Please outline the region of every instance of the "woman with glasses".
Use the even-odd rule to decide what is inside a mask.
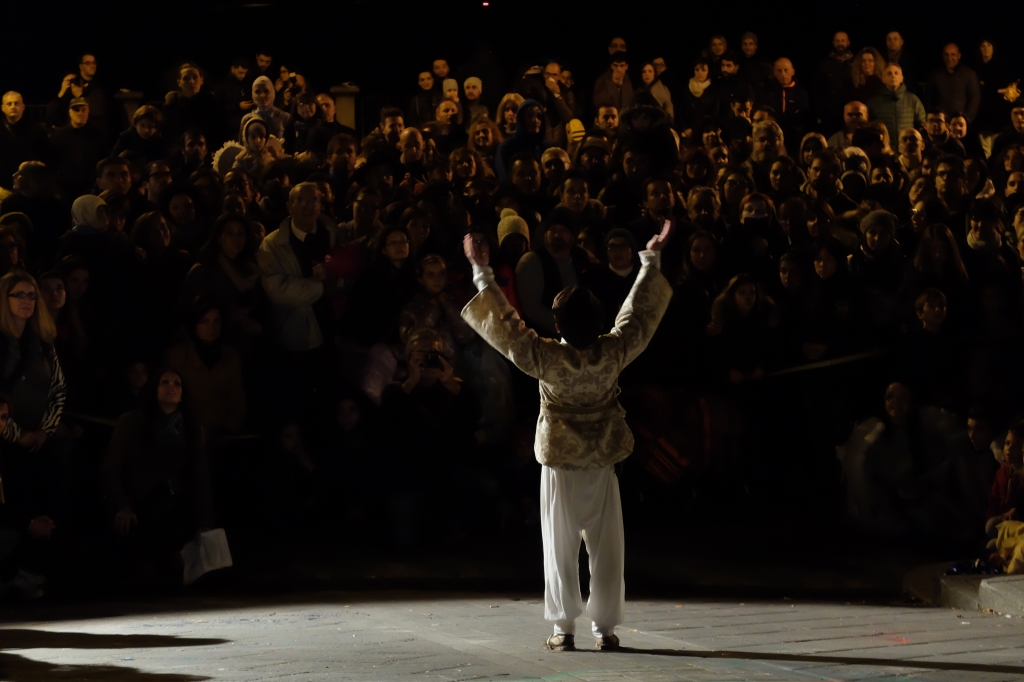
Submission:
[[[13,271],[0,278],[0,296],[5,302],[0,307],[0,390],[10,397],[14,407],[10,420],[1,435],[5,440],[17,443],[30,452],[38,452],[55,431],[62,415],[66,396],[65,379],[53,345],[56,334],[55,324],[45,306],[41,305],[41,293],[34,277],[22,271]]]

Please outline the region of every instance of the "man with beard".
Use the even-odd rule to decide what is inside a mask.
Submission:
[[[850,63],[854,56],[850,48],[850,39],[846,32],[840,31],[833,34],[832,45],[833,49],[825,60],[818,67],[816,88],[818,109],[817,116],[826,127],[831,127],[834,120],[838,118],[837,114],[843,96],[852,86],[850,71]]]
[[[740,75],[740,59],[733,51],[726,51],[722,56],[720,62],[721,77],[711,86],[714,97],[719,105],[718,117],[720,121],[725,121],[735,114],[732,108],[732,102],[755,102],[754,90],[747,81]]]
[[[756,101],[763,97],[767,84],[771,81],[773,74],[773,67],[771,63],[763,59],[757,54],[759,45],[758,36],[752,32],[746,32],[741,37],[740,75],[749,83],[754,90]]]
[[[857,208],[857,204],[841,190],[839,182],[841,171],[841,164],[834,151],[830,150],[816,152],[808,169],[806,188],[806,194],[818,205],[827,204],[837,216]]]
[[[607,131],[609,135],[613,135],[617,132],[619,125],[619,120],[618,109],[614,106],[599,106],[597,115],[594,121],[595,128]]]
[[[389,146],[394,147],[398,144],[399,138],[405,128],[403,112],[397,107],[383,107],[380,113],[379,124],[377,128],[370,133],[384,140]]]
[[[927,136],[927,145],[940,151],[945,154],[951,154],[960,158],[965,158],[966,154],[962,143],[951,136],[945,110],[934,108],[927,113],[926,117],[925,132]]]

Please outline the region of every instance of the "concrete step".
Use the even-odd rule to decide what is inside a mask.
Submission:
[[[945,575],[946,570],[953,561],[948,561],[921,566],[907,573],[904,582],[904,591],[912,597],[930,605],[969,611],[992,611],[1000,614],[1024,616],[1024,575]]]

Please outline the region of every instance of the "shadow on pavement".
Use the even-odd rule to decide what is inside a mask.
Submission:
[[[1009,674],[1024,674],[1024,666],[951,662],[840,656],[712,650],[708,651],[669,649],[644,649],[621,647],[617,652],[628,654],[640,654],[689,658],[755,660],[785,662],[798,662],[843,665],[877,666],[895,668],[910,668],[927,670]]]
[[[143,680],[157,682],[198,682],[211,679],[210,677],[178,674],[166,674],[147,672],[135,668],[107,665],[63,665],[33,660],[7,653],[0,653],[0,679],[11,682],[35,682],[45,680],[62,680],[79,682],[86,680],[101,682],[134,682]]]
[[[70,648],[77,649],[159,648],[166,647],[207,646],[229,643],[229,640],[214,638],[192,638],[163,635],[139,634],[97,634],[78,632],[59,632],[30,629],[0,629],[0,649]]]
[[[0,649],[112,649],[205,646],[227,643],[229,640],[214,638],[193,638],[144,634],[140,635],[96,634],[73,632],[57,632],[27,629],[0,629]],[[40,680],[85,680],[131,682],[138,680],[152,680],[156,682],[197,682],[211,678],[202,676],[145,672],[136,668],[110,665],[78,664],[59,664],[34,660],[12,653],[0,653],[0,679],[12,682],[34,682]]]

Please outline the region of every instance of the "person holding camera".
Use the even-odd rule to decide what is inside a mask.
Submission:
[[[52,126],[58,127],[69,123],[69,113],[72,99],[85,98],[89,109],[89,123],[105,135],[110,133],[110,123],[107,119],[107,97],[96,80],[97,68],[97,57],[90,53],[81,53],[78,62],[78,73],[69,73],[64,76],[58,94],[47,106],[46,119]]]
[[[479,465],[472,457],[475,445],[474,435],[480,415],[478,398],[455,374],[452,364],[442,351],[443,343],[439,334],[431,328],[419,328],[409,338],[405,352],[407,371],[405,378],[389,385],[384,389],[381,400],[382,423],[393,425],[385,439],[387,470],[380,472],[391,480],[386,506],[392,511],[393,532],[400,543],[417,543],[422,534],[431,535],[429,528],[440,528],[448,536],[463,534],[469,495],[480,489],[472,482]]]

